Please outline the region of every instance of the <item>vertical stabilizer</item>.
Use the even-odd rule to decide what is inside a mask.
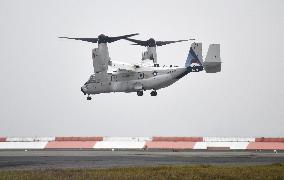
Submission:
[[[220,44],[210,44],[209,47],[205,60],[203,63],[203,66],[206,72],[209,73],[216,73],[221,71],[221,66],[220,49]]]
[[[201,65],[203,64],[202,49],[202,43],[192,43],[189,51],[185,66],[187,67],[191,66],[191,64]]]

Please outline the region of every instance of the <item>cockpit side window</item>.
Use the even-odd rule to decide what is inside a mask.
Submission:
[[[88,81],[86,82],[89,83],[95,83],[96,82],[95,77],[95,75],[91,75]]]

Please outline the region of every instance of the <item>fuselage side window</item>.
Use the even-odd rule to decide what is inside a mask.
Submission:
[[[144,73],[139,72],[138,75],[138,79],[143,79],[144,77]]]
[[[117,76],[116,75],[112,75],[111,77],[111,81],[117,81]]]

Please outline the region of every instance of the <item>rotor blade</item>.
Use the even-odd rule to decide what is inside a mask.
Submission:
[[[138,40],[129,38],[124,38],[127,40],[135,43],[137,44],[131,44],[134,45],[139,45],[144,46],[148,46],[148,45],[147,41]]]
[[[99,38],[78,38],[64,37],[58,37],[60,38],[71,39],[85,41],[93,43],[97,43],[98,39]]]
[[[126,39],[126,38],[134,36],[139,34],[140,33],[136,33],[132,34],[126,35],[114,37],[108,37],[107,43],[108,42],[109,43],[122,39]]]
[[[189,40],[178,40],[176,41],[156,41],[156,44],[157,46],[161,46],[173,43],[180,42],[187,41]]]

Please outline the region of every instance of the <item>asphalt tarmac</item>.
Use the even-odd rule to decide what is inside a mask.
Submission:
[[[204,151],[196,152],[198,151],[190,152],[170,152],[132,151],[85,151],[75,150],[71,151],[59,150],[49,150],[47,151],[0,151],[0,170],[31,169],[67,168],[99,168],[122,167],[145,166],[170,165],[199,165],[203,164],[218,165],[251,165],[279,163],[284,163],[284,152],[275,153],[271,152],[253,152],[241,151],[237,152],[227,151],[221,152],[217,151],[213,152]]]

